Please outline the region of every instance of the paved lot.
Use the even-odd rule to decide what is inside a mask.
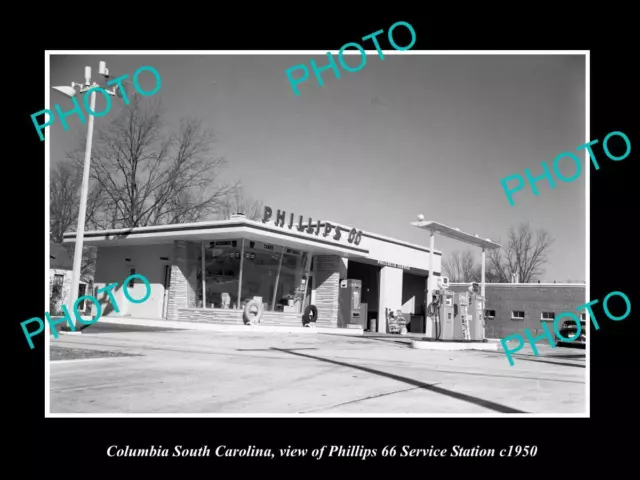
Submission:
[[[543,356],[535,357],[529,349],[516,354],[515,365],[511,368],[503,352],[441,352],[412,349],[401,338],[345,337],[329,335],[293,335],[152,329],[97,324],[79,335],[65,335],[50,341],[57,357],[65,360],[51,362],[51,413],[351,413],[357,414],[384,413],[583,413],[585,409],[585,349],[539,347]],[[113,356],[117,352],[136,356]],[[86,353],[94,349],[95,356]]]

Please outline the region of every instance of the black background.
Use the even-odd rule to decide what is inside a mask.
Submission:
[[[594,148],[601,167],[598,172],[591,168],[591,299],[602,299],[613,290],[624,291],[635,305],[633,277],[637,263],[632,244],[638,214],[631,201],[636,179],[631,170],[637,156],[632,124],[631,83],[637,87],[637,52],[631,51],[631,13],[599,4],[598,11],[561,10],[556,2],[552,8],[539,4],[508,4],[512,9],[456,4],[446,8],[426,2],[412,12],[381,13],[389,4],[358,4],[350,15],[342,5],[294,3],[284,8],[270,1],[268,10],[245,4],[242,17],[217,3],[146,4],[135,11],[129,3],[105,3],[89,8],[83,4],[58,5],[31,12],[39,19],[21,30],[4,66],[5,116],[10,134],[4,138],[14,153],[5,157],[4,193],[6,274],[9,313],[5,318],[12,346],[4,371],[16,376],[15,383],[3,384],[3,397],[15,403],[14,409],[4,408],[5,458],[18,460],[11,450],[25,457],[18,465],[21,476],[31,477],[38,470],[55,478],[98,477],[116,472],[124,478],[159,472],[163,477],[182,472],[205,477],[232,476],[241,478],[257,468],[259,473],[307,475],[304,464],[339,472],[347,465],[358,469],[387,466],[394,475],[460,475],[463,469],[479,475],[569,475],[601,465],[621,467],[633,460],[633,432],[627,430],[637,402],[631,390],[638,378],[635,362],[634,310],[622,323],[605,319],[600,302],[594,310],[601,328],[591,332],[591,418],[430,418],[426,419],[380,418],[318,418],[44,419],[44,336],[34,337],[35,349],[30,351],[19,322],[42,315],[45,268],[43,242],[49,240],[45,228],[44,149],[29,115],[44,108],[44,50],[65,49],[100,50],[221,50],[226,49],[277,50],[333,50],[383,28],[385,34],[379,37],[382,49],[390,49],[385,31],[396,21],[410,22],[418,37],[412,50],[590,50],[591,106],[591,139],[601,140]],[[170,458],[108,458],[105,449],[114,444],[146,449],[150,445],[197,447],[223,445],[240,448],[249,444],[274,450],[288,446],[311,449],[330,444],[357,445],[380,450],[386,445],[449,448],[455,444],[499,449],[514,445],[538,445],[536,458],[367,458],[280,459]],[[620,163],[605,159],[601,142],[610,131],[622,131],[631,139],[632,154]],[[393,33],[399,46],[409,44],[399,28]],[[576,230],[576,240],[584,233]]]

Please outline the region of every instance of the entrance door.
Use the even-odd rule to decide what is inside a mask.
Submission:
[[[170,288],[171,272],[171,265],[164,265],[164,287],[163,304],[162,317],[166,319],[167,318],[168,298]]]

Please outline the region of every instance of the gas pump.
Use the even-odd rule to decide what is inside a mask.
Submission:
[[[456,294],[455,302],[458,308],[455,316],[456,330],[456,340],[470,340],[470,331],[469,327],[470,317],[468,314],[469,303],[468,294],[464,292]]]
[[[439,306],[439,313],[440,325],[442,325],[442,331],[439,339],[446,341],[450,341],[455,339],[455,328],[454,305],[454,292],[445,289],[441,295],[442,299]]]
[[[427,328],[427,335],[437,340],[449,340],[453,339],[454,320],[454,292],[447,290],[449,284],[448,277],[438,277],[437,286],[439,287],[432,292],[433,297],[427,312],[428,319]]]
[[[477,283],[473,283],[469,288],[469,303],[470,331],[471,340],[478,341],[484,341],[484,336],[485,325],[484,320],[484,298],[480,293],[480,287]]]

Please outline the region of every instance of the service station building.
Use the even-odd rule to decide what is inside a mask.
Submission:
[[[234,215],[230,220],[85,232],[84,243],[98,248],[94,292],[110,284],[119,284],[112,291],[120,311],[115,311],[105,290],[96,296],[102,305],[102,315],[148,319],[233,324],[243,324],[243,310],[248,301],[257,299],[262,303],[264,311],[261,321],[264,325],[301,326],[301,317],[307,305],[315,305],[318,311],[317,326],[338,328],[338,302],[342,279],[361,281],[362,327],[367,328],[377,319],[377,331],[386,332],[385,312],[387,308],[404,312],[410,332],[423,333],[427,279],[441,275],[441,252],[434,251],[432,276],[428,248],[327,221],[304,220],[266,207],[263,221],[250,220],[241,215]],[[133,273],[143,275],[150,282],[151,292],[147,301],[138,304],[127,301],[124,295],[122,282]],[[136,278],[128,286],[130,297],[143,298],[148,290],[145,284]],[[64,242],[75,242],[75,231],[65,234]]]

